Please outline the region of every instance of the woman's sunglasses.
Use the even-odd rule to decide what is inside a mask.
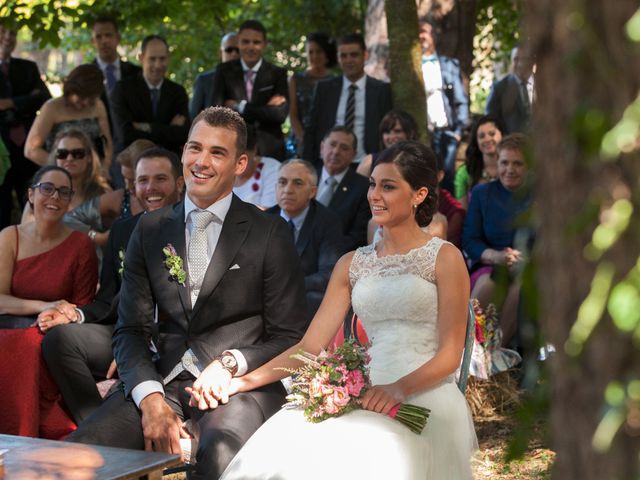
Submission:
[[[54,183],[48,182],[41,182],[32,186],[33,189],[39,189],[40,193],[48,197],[52,197],[57,192],[60,199],[66,201],[70,200],[75,192],[69,187],[64,186],[60,187],[55,187]]]
[[[225,53],[229,54],[234,53],[239,53],[239,47],[229,46],[224,48]]]
[[[85,158],[86,154],[86,149],[80,149],[57,149],[55,153],[55,158],[60,160],[68,158],[69,155],[71,155],[73,159],[78,160]]]

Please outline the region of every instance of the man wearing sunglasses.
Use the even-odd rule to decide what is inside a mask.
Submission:
[[[204,109],[212,104],[213,96],[213,85],[216,69],[215,68],[197,75],[194,85],[193,95],[190,106],[190,114],[192,119],[200,113]],[[240,53],[238,46],[238,36],[236,32],[226,33],[222,39],[220,49],[220,55],[221,63],[239,59]]]
[[[100,288],[93,302],[80,308],[68,304],[44,311],[38,317],[38,325],[46,335],[43,342],[43,355],[55,380],[76,423],[83,421],[103,402],[96,386],[96,380],[112,377],[115,369],[111,344],[111,338],[115,322],[123,268],[123,259],[129,239],[142,214],[116,222],[112,227],[105,250],[100,280]],[[135,196],[148,213],[180,201],[184,184],[180,160],[174,153],[159,147],[154,147],[143,152],[135,164]],[[53,185],[41,183],[38,187],[43,194],[48,195],[56,190]],[[61,200],[70,193],[62,187],[57,190]]]
[[[281,126],[288,114],[288,87],[286,70],[264,60],[263,53],[267,45],[267,33],[265,27],[258,20],[246,20],[239,28],[238,36],[240,59],[221,64],[217,67],[213,85],[213,98],[212,105],[222,105],[233,109],[240,113],[247,124],[255,125],[257,133],[257,154],[283,160],[285,155],[285,144]]]

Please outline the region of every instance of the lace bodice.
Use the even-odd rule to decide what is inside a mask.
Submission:
[[[417,368],[433,356],[438,349],[438,331],[437,327],[438,307],[437,287],[435,283],[435,268],[437,255],[444,241],[434,236],[428,243],[405,254],[378,257],[373,245],[359,248],[354,255],[349,272],[352,289],[352,303],[354,311],[360,319],[371,341],[371,376],[374,383],[389,383]]]

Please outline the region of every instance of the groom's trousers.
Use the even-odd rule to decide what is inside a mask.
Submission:
[[[228,403],[211,410],[201,411],[188,405],[190,396],[183,389],[193,384],[194,377],[187,372],[183,372],[165,386],[165,400],[182,420],[191,419],[199,433],[199,441],[196,456],[197,463],[194,479],[214,479],[219,477],[235,455],[254,432],[272,415],[278,410],[284,402],[285,391],[280,382],[274,383],[253,391],[232,396]],[[102,406],[84,422],[67,439],[68,441],[132,449],[144,449],[144,440],[141,423],[141,413],[130,398],[125,398],[123,389],[119,389],[107,398]]]

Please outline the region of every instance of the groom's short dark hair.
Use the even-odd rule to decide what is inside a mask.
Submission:
[[[245,122],[239,113],[227,107],[218,106],[209,107],[198,114],[194,119],[191,125],[189,136],[194,127],[198,122],[203,121],[208,125],[212,127],[219,127],[228,129],[236,133],[236,157],[246,152],[247,144],[247,128]]]

